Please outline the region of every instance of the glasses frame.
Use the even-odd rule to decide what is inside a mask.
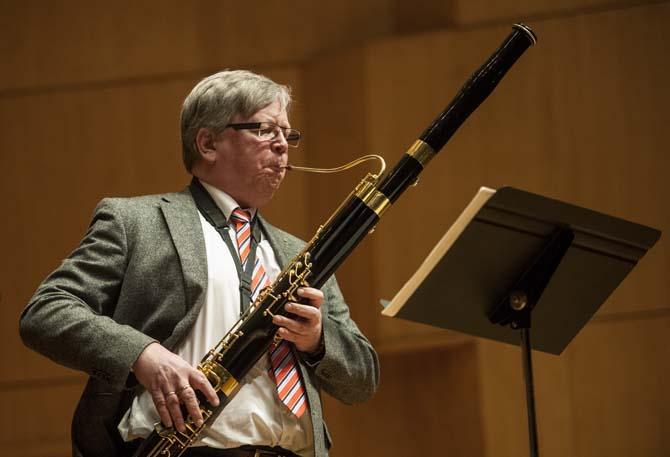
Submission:
[[[234,123],[228,124],[223,128],[232,128],[238,131],[243,130],[257,130],[256,134],[259,139],[261,139],[261,130],[263,129],[263,125],[273,127],[277,131],[281,131],[289,147],[298,147],[301,136],[301,132],[295,129],[281,126],[271,122],[250,122],[246,123]],[[273,138],[265,141],[274,141],[279,137],[278,134]],[[290,144],[293,140],[294,144]]]

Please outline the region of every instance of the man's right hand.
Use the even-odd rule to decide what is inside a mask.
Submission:
[[[218,396],[203,373],[191,366],[183,359],[158,343],[154,342],[147,346],[138,357],[132,367],[137,380],[151,393],[154,404],[163,424],[168,427],[174,426],[181,432],[185,431],[184,419],[180,405],[183,403],[189,415],[198,426],[202,425],[203,419],[197,400],[195,391],[198,390],[203,393],[209,403],[214,406],[218,406],[219,402]]]

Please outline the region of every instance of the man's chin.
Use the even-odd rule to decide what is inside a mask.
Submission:
[[[278,190],[281,185],[283,181],[284,175],[283,173],[272,173],[264,176],[264,180],[263,187],[273,194]]]
[[[257,201],[255,206],[259,208],[269,203],[272,199],[275,193],[279,188],[283,179],[272,179],[270,180],[265,180],[261,183],[257,183]]]

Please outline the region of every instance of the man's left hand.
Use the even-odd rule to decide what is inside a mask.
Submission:
[[[278,335],[285,340],[294,343],[297,350],[308,354],[314,354],[319,350],[322,336],[322,318],[320,309],[324,300],[324,296],[321,290],[309,287],[302,287],[297,290],[298,295],[308,300],[310,304],[302,304],[290,302],[286,304],[285,309],[290,313],[296,316],[298,319],[292,319],[285,316],[276,315],[273,319],[274,323],[279,326]]]

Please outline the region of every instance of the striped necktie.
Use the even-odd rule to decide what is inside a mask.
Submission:
[[[307,409],[306,392],[298,370],[297,362],[289,345],[286,341],[282,340],[279,344],[270,347],[270,359],[271,365],[270,376],[276,382],[278,397],[298,419]],[[248,211],[236,208],[231,215],[231,220],[234,226],[240,261],[243,271],[250,252],[251,240],[251,217]],[[256,257],[252,275],[251,288],[251,297],[252,303],[263,288],[269,285],[269,279],[259,257]]]

